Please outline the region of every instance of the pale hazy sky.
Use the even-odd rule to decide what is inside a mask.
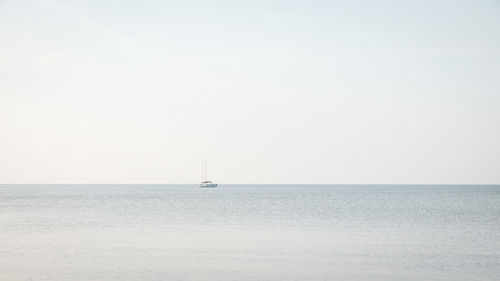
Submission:
[[[0,183],[196,183],[199,179],[202,159],[208,159],[210,178],[221,183],[500,183],[500,1],[490,1],[121,1],[0,0]]]

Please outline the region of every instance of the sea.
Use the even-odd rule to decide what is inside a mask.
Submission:
[[[287,280],[353,280],[450,280],[500,280],[500,185],[243,185],[223,184],[216,188],[199,188],[195,185],[0,185],[0,281],[55,281],[202,280]]]

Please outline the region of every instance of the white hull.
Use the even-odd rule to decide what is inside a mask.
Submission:
[[[208,184],[202,183],[201,185],[200,183],[198,187],[201,188],[213,188],[217,187],[217,184],[213,184],[212,182],[212,184]]]

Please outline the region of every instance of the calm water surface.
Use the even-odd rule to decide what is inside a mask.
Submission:
[[[87,280],[309,280],[499,280],[500,272],[500,186],[413,186],[385,185],[375,186],[337,185],[222,185],[215,189],[200,189],[193,185],[0,185],[0,280]]]

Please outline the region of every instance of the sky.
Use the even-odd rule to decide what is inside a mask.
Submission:
[[[208,160],[208,177],[219,183],[406,184],[500,184],[500,1],[367,1],[194,1],[124,1],[0,0],[0,183],[196,183],[200,180],[202,159]]]

